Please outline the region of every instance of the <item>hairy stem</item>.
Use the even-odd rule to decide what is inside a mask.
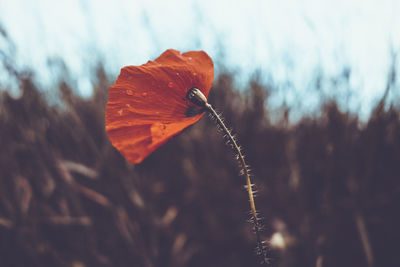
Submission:
[[[194,87],[189,89],[187,93],[186,98],[199,107],[201,107],[203,111],[207,111],[215,118],[217,123],[226,135],[230,144],[237,153],[238,160],[242,168],[243,173],[246,178],[246,187],[250,204],[252,217],[251,220],[253,224],[254,231],[256,235],[257,243],[257,254],[263,257],[263,263],[268,263],[267,252],[266,248],[261,238],[261,227],[260,223],[255,206],[253,186],[251,182],[250,176],[249,169],[246,163],[243,155],[240,148],[231,133],[226,126],[221,118],[218,114],[208,102],[207,99],[201,91],[198,88]]]
[[[267,261],[266,249],[261,239],[261,227],[255,206],[253,186],[251,180],[249,171],[248,166],[245,161],[244,157],[239,146],[229,130],[228,129],[221,118],[209,103],[205,104],[205,109],[212,114],[212,115],[216,120],[218,124],[226,135],[232,145],[238,156],[239,161],[246,179],[246,187],[248,194],[252,216],[251,220],[253,223],[257,241],[257,254],[264,256],[264,262],[268,262]]]
[[[218,125],[222,128],[224,133],[226,134],[233,146],[235,150],[239,157],[240,162],[244,172],[244,174],[246,178],[246,188],[248,193],[250,204],[252,214],[256,222],[258,221],[258,218],[255,206],[254,196],[249,172],[243,155],[240,148],[237,143],[235,139],[231,134],[222,120],[218,114],[212,107],[210,104],[207,104],[207,108],[209,112],[211,112],[214,117],[216,118]]]

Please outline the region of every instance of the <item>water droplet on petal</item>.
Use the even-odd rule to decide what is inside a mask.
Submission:
[[[188,57],[188,60],[192,60],[192,57]]]
[[[133,91],[129,89],[127,91],[126,89],[126,94],[129,95],[133,96],[131,95],[133,95]]]
[[[165,131],[167,127],[165,124],[161,124],[158,126],[161,132],[161,135],[165,135]]]
[[[169,82],[168,85],[169,88],[172,88],[173,86],[173,82]]]
[[[135,109],[129,104],[127,104],[125,105],[127,109],[123,111],[134,112],[135,112]]]
[[[197,76],[197,73],[195,72],[192,74],[195,76]]]
[[[144,97],[145,97],[149,94],[147,92],[143,92],[141,95]]]
[[[175,74],[179,76],[181,74],[178,72]]]

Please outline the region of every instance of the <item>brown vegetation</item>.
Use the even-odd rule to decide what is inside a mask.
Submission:
[[[28,73],[15,73],[22,95],[15,99],[6,92],[1,92],[0,129],[1,150],[0,155],[0,266],[231,266],[258,266],[258,260],[254,255],[255,238],[248,223],[248,200],[232,153],[224,144],[213,123],[205,118],[179,135],[155,152],[140,165],[132,166],[110,145],[104,130],[104,111],[107,89],[110,84],[100,66],[94,84],[94,95],[87,100],[77,96],[66,82],[59,82],[60,104],[49,104]],[[357,117],[340,111],[334,101],[324,105],[321,117],[305,118],[295,125],[288,125],[284,115],[279,123],[271,124],[265,100],[269,89],[254,81],[246,92],[240,93],[234,89],[231,74],[222,74],[215,80],[209,101],[223,113],[227,122],[236,130],[259,189],[257,206],[264,219],[266,239],[278,231],[284,239],[284,249],[270,249],[273,266],[396,266],[400,223],[399,207],[400,201],[400,119],[398,107],[386,109],[379,105],[367,123],[360,123]]]

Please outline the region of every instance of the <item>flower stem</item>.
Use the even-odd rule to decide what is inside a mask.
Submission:
[[[245,161],[243,154],[234,137],[228,129],[224,123],[221,117],[213,108],[208,102],[207,99],[201,91],[198,88],[194,87],[189,89],[187,93],[186,98],[196,105],[200,107],[205,111],[208,111],[211,115],[216,121],[218,126],[222,129],[228,139],[228,141],[232,146],[232,147],[237,153],[237,158],[242,169],[242,173],[243,173],[246,179],[246,184],[245,188],[247,189],[250,205],[252,217],[250,220],[253,224],[253,228],[256,235],[257,243],[257,254],[263,257],[263,263],[268,263],[267,251],[266,247],[261,239],[261,228],[260,222],[255,206],[253,186],[251,182],[249,168]]]
[[[205,103],[205,109],[212,114],[218,124],[226,135],[233,148],[237,152],[239,162],[243,171],[243,173],[246,179],[246,184],[245,188],[247,189],[250,205],[252,217],[251,220],[254,225],[254,231],[256,235],[257,243],[257,254],[263,256],[263,262],[269,262],[266,254],[266,248],[261,238],[261,227],[259,218],[256,210],[254,197],[254,193],[253,188],[254,184],[252,184],[248,167],[246,163],[242,152],[234,137],[226,126],[222,119],[209,103]]]

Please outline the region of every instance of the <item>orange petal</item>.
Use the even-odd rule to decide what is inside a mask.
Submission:
[[[125,157],[130,163],[140,163],[143,159],[173,136],[177,134],[185,128],[196,122],[202,117],[203,113],[195,106],[186,99],[186,93],[190,88],[197,87],[207,96],[213,82],[213,63],[210,57],[203,51],[194,51],[181,54],[177,51],[171,49],[166,51],[155,60],[139,66],[128,66],[123,68],[115,84],[110,87],[108,102],[106,108],[106,130],[111,142]]]

